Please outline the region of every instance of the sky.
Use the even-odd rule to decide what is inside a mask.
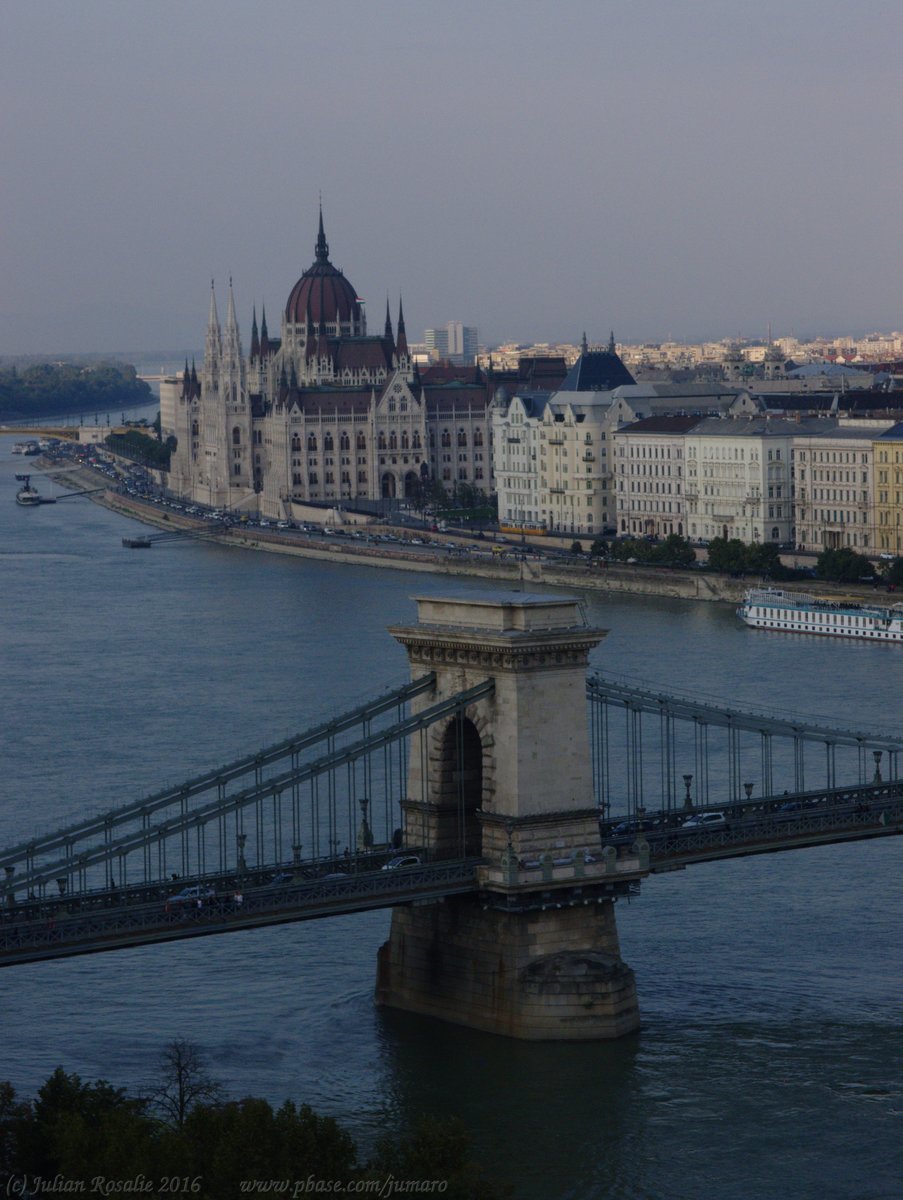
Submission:
[[[900,213],[903,208],[903,70],[903,4],[896,0],[468,0],[266,0],[2,0],[0,27],[0,354],[189,350],[202,346],[213,278],[222,316],[230,274],[245,347],[249,342],[252,304],[265,305],[273,334],[293,283],[313,261],[320,195],[331,256],[366,301],[371,333],[382,329],[387,295],[394,313],[402,296],[409,341],[453,319],[477,326],[481,343],[601,340],[646,341],[765,336],[855,333],[903,328]]]

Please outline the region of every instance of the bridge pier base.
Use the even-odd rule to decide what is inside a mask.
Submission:
[[[528,1040],[600,1040],[621,1037],[639,1029],[639,1012],[633,971],[621,960],[613,901],[524,912],[507,912],[483,907],[475,897],[451,897],[441,903],[394,909],[389,940],[379,949],[376,1003],[498,1034]]]

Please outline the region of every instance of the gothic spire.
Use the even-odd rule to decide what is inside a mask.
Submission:
[[[252,326],[251,333],[250,356],[252,360],[259,358],[260,354],[260,346],[257,323],[256,312],[256,303],[252,310]]]
[[[387,295],[385,324],[384,337],[390,341],[394,341],[389,305],[389,299]]]
[[[211,296],[208,320],[208,331],[214,330],[219,331],[219,322],[215,294],[214,280],[212,278],[211,283]]]
[[[269,343],[265,310],[265,303],[262,307],[262,319],[260,335],[260,353],[262,357],[268,357],[270,348]]]
[[[319,215],[319,230],[315,250],[317,262],[323,263],[328,262],[329,252],[329,248],[325,236],[323,221],[322,206],[321,201]]]
[[[612,354],[616,354],[616,346],[613,331],[613,329],[610,333],[610,337],[608,347],[608,352]]]
[[[408,349],[403,312],[403,305],[400,297],[399,306],[397,348],[397,353],[399,358],[408,357]]]
[[[588,351],[588,345],[587,341],[586,332],[584,331],[582,336],[581,345],[581,354],[586,354]]]

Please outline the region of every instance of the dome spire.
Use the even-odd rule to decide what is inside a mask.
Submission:
[[[322,201],[321,199],[319,213],[319,225],[318,236],[315,249],[316,258],[317,262],[323,263],[328,262],[329,254],[329,248],[325,237],[322,208]]]

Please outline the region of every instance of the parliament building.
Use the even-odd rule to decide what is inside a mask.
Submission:
[[[249,354],[244,356],[230,280],[226,321],[221,326],[212,289],[202,368],[186,366],[171,418],[177,445],[172,456],[168,487],[176,494],[216,508],[249,511],[277,519],[292,517],[292,503],[325,502],[354,507],[355,502],[415,497],[436,480],[450,493],[463,483],[487,493],[492,491],[490,433],[493,381],[476,367],[418,369],[409,352],[401,303],[394,331],[388,305],[382,334],[368,334],[364,305],[346,276],[331,263],[321,213],[314,261],[291,289],[282,314],[279,338],[269,335],[264,309],[259,329],[254,309]]]

